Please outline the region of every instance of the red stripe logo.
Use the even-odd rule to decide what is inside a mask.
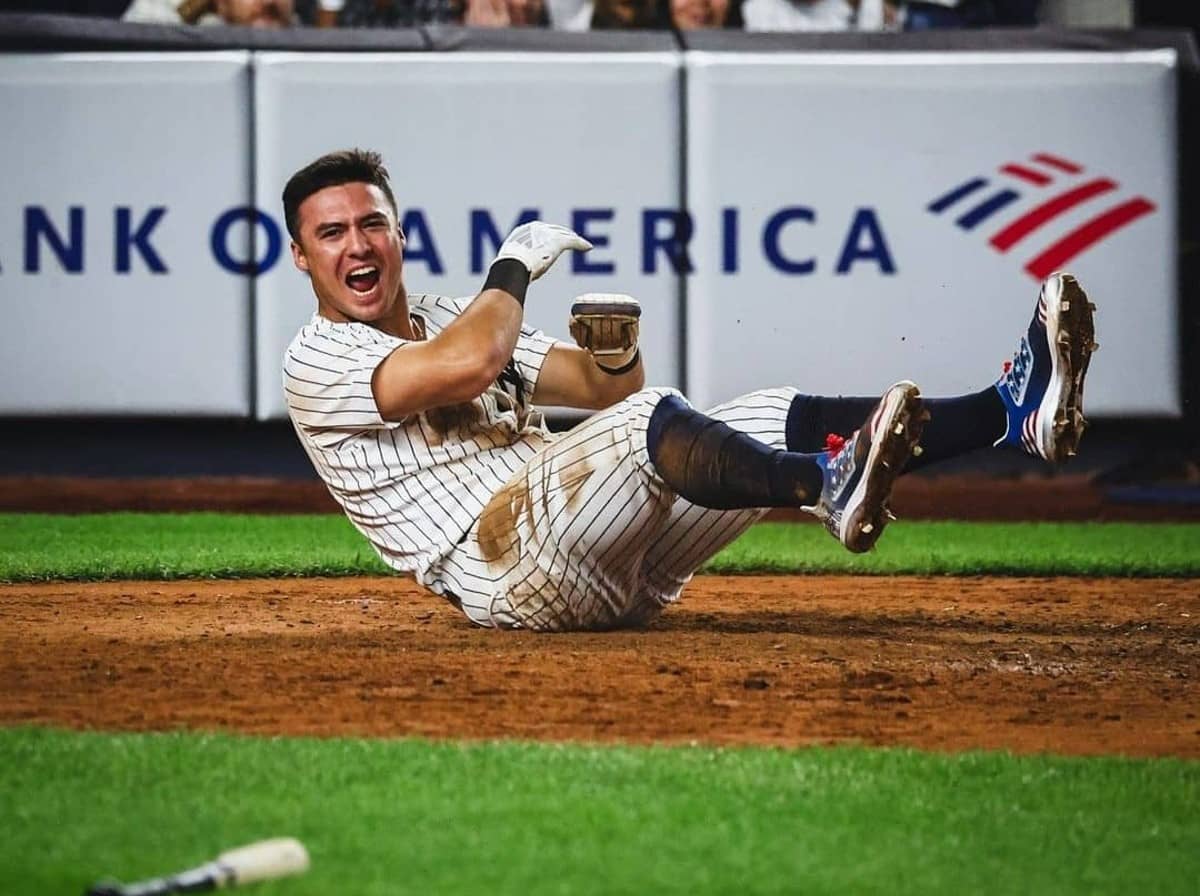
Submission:
[[[997,219],[1005,209],[1018,209],[1018,216],[1004,223],[988,238],[989,246],[1001,253],[1007,253],[1033,238],[1039,230],[1070,212],[1121,188],[1115,180],[1102,176],[1079,181],[1086,168],[1078,162],[1047,152],[1036,152],[1023,162],[1009,162],[998,166],[998,173],[1011,180],[990,185],[987,178],[976,177],[950,190],[927,206],[928,211],[938,215],[954,207],[954,221],[962,230],[973,230],[984,222]],[[1156,210],[1156,204],[1143,196],[1135,196],[1104,208],[1049,245],[1033,246],[1033,255],[1024,265],[1025,271],[1038,281],[1066,266],[1077,257],[1110,236]],[[1040,189],[1056,185],[1062,189],[1030,208],[1020,211],[1022,194],[1012,188],[1012,180]]]
[[[1094,180],[1060,194],[1033,209],[1008,225],[992,237],[990,242],[993,247],[1002,252],[1006,252],[1022,239],[1037,229],[1073,208],[1103,193],[1116,189],[1117,185],[1114,181],[1104,178]]]
[[[1118,230],[1155,210],[1155,205],[1144,198],[1139,197],[1121,204],[1091,219],[1059,240],[1029,262],[1024,268],[1035,278],[1041,280],[1060,268],[1065,266],[1075,257]]]
[[[1083,170],[1082,166],[1076,163],[1048,153],[1042,152],[1034,155],[1032,160],[1069,174],[1080,174]]]
[[[1032,168],[1022,165],[1014,163],[1004,165],[1000,169],[1001,172],[1037,186],[1044,186],[1050,184],[1053,179],[1052,177]]]

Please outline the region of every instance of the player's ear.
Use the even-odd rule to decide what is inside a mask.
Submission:
[[[294,263],[297,268],[301,271],[307,273],[309,272],[309,264],[306,257],[297,241],[292,240],[290,246]]]

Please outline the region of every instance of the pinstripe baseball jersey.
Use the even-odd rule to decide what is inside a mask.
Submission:
[[[316,313],[291,342],[284,359],[284,385],[289,416],[313,465],[354,526],[366,537],[386,564],[429,586],[427,570],[461,541],[492,496],[551,438],[540,417],[529,405],[545,357],[556,341],[531,328],[523,326],[512,359],[496,383],[470,403],[431,409],[392,423],[381,418],[370,386],[375,368],[406,341],[359,322],[334,322]],[[419,295],[408,297],[414,324],[430,338],[439,333],[474,299]]]
[[[290,344],[283,363],[288,414],[311,461],[350,520],[391,568],[411,574],[432,592],[448,597],[477,625],[552,630],[609,628],[648,621],[674,599],[699,565],[762,516],[764,510],[713,510],[693,505],[669,491],[647,456],[646,431],[654,407],[674,389],[647,388],[596,414],[564,436],[553,439],[529,403],[546,356],[557,341],[523,326],[510,364],[492,387],[470,403],[431,409],[394,423],[381,419],[370,385],[375,367],[406,342],[360,322],[336,323],[316,314]],[[784,388],[745,395],[708,412],[774,447],[784,447],[786,418],[796,391]],[[429,337],[441,332],[472,300],[416,295],[409,300],[415,326]]]

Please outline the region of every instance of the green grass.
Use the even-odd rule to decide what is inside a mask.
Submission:
[[[206,513],[184,514],[113,513],[71,516],[43,514],[0,514],[0,580],[17,581],[52,579],[80,580],[131,579],[161,579],[383,574],[387,569],[360,534],[341,515],[253,515]]]
[[[902,750],[649,748],[252,738],[209,735],[81,735],[34,729],[0,730],[0,810],[6,833],[0,840],[0,892],[16,894],[78,893],[97,876],[130,880],[202,862],[225,848],[268,836],[295,835],[307,844],[314,864],[308,875],[262,886],[254,892],[267,894],[459,894],[676,893],[694,895],[743,893],[995,893],[1193,893],[1200,876],[1200,764],[1173,760],[1075,759],[978,753],[944,756]]]
[[[88,515],[0,514],[0,581],[206,578],[381,574],[387,570],[345,519],[336,515],[134,514],[122,513]],[[706,571],[725,573],[776,572],[822,572],[870,574],[1200,576],[1200,524],[996,523],[904,522],[891,527],[872,555],[858,556],[845,552],[817,525],[768,523],[756,527],[710,563]]]
[[[874,574],[990,575],[1169,576],[1190,577],[1200,574],[1200,524],[1122,523],[982,523],[911,521],[891,525],[873,552],[865,555],[850,555],[819,527],[774,523],[761,524],[708,564],[707,571],[723,573],[776,572],[848,572]]]
[[[799,750],[610,747],[246,738],[206,734],[106,735],[0,728],[0,894],[78,893],[96,877],[142,878],[199,863],[230,847],[269,836],[298,835],[314,857],[310,874],[254,888],[264,896],[434,894],[678,893],[693,896],[732,893],[870,894],[1193,893],[1200,876],[1200,763],[1172,760],[1078,759],[973,753],[952,756],[852,748]],[[371,574],[386,570],[341,516],[129,515],[70,516],[0,514],[0,580]],[[816,525],[758,526],[710,564],[711,571],[1188,576],[1200,575],[1200,526],[1169,524],[992,524],[906,523],[893,527],[872,556],[849,556]]]

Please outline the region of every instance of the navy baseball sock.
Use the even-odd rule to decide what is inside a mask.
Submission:
[[[815,456],[774,449],[751,436],[701,413],[676,396],[667,396],[658,403],[649,420],[647,443],[650,458],[660,476],[677,494],[701,506],[718,509],[798,506],[815,503],[822,487],[823,475]]]
[[[925,425],[920,444],[923,453],[912,457],[905,468],[907,472],[984,447],[991,447],[1007,430],[1006,408],[993,385],[980,392],[956,397],[924,400],[924,405],[932,417]],[[789,410],[786,427],[788,451],[820,451],[824,446],[826,434],[833,433],[847,437],[864,422],[880,399],[869,397],[823,397],[800,394],[795,398]]]

